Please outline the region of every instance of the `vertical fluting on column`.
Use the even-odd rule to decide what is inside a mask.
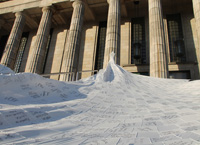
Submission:
[[[164,32],[163,16],[162,11],[161,0],[149,0],[149,20],[150,38],[150,76],[155,77],[163,78],[167,78],[168,76],[168,63],[166,50],[166,46]]]
[[[25,23],[25,17],[23,13],[22,12],[18,12],[14,15],[16,16],[14,23],[14,24],[11,31],[6,45],[5,48],[1,61],[1,65],[2,64],[13,69],[14,67],[15,62],[19,46]]]
[[[199,79],[200,77],[200,0],[193,0],[193,10],[196,24],[197,36],[198,44],[198,48],[195,49],[197,49],[197,53],[199,53],[195,55],[197,55],[198,62],[199,72]]]
[[[43,70],[45,57],[45,53],[47,44],[50,31],[51,25],[52,14],[52,10],[51,7],[44,7],[42,10],[43,13],[42,16],[38,29],[36,36],[36,40],[33,46],[33,54],[30,63],[28,67],[28,70],[29,72],[41,74]]]
[[[120,0],[107,0],[109,4],[108,16],[107,23],[106,41],[105,51],[104,58],[104,63],[103,68],[106,68],[109,60],[110,54],[113,51],[116,55],[116,60],[115,60],[118,65],[120,62],[120,32],[121,22],[120,20],[121,16],[120,9],[121,11],[120,4]]]
[[[71,72],[69,73],[76,72],[77,70],[78,60],[78,56],[80,44],[81,34],[83,22],[85,8],[84,4],[81,0],[77,0],[73,2],[73,8],[74,8],[71,21],[69,33],[67,40],[66,49],[65,47],[64,55],[63,59],[61,72]],[[60,80],[64,81],[69,80],[71,75],[62,75],[60,78]]]

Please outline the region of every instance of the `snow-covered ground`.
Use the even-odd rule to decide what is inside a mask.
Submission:
[[[49,144],[58,145],[62,144],[67,145],[101,144],[115,145],[113,144],[127,145],[200,145],[200,81],[177,80],[161,79],[142,76],[132,74],[124,70],[111,59],[106,70],[102,70],[95,76],[76,82],[61,82],[44,78],[36,74],[26,73],[15,74],[6,67],[0,66],[0,103],[0,144]]]

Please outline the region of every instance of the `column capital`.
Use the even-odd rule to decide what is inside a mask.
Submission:
[[[49,11],[53,13],[55,13],[56,10],[54,6],[45,6],[42,8],[42,12],[46,12]]]
[[[46,6],[42,8],[42,12],[51,11],[52,11],[52,7],[50,6]]]
[[[75,0],[72,5],[74,7],[77,5],[84,5],[84,2],[81,0]]]
[[[15,15],[16,17],[23,16],[24,16],[24,12],[22,11],[18,11],[20,12],[16,12]]]

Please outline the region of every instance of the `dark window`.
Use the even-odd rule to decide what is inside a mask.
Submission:
[[[99,70],[103,68],[104,55],[105,47],[106,36],[107,22],[100,22],[99,27],[98,37],[97,46],[96,55],[95,66],[95,70]]]
[[[5,35],[1,37],[0,42],[0,61],[3,55],[4,50],[9,36],[7,35]]]
[[[190,71],[173,71],[169,72],[169,77],[173,79],[191,79]]]
[[[131,34],[131,64],[146,64],[146,52],[145,35],[145,21],[143,17],[141,18],[134,18],[132,19]]]
[[[45,50],[45,56],[44,54],[45,59],[43,65],[43,72],[42,73],[44,74],[47,61],[49,51],[50,45],[51,40],[53,32],[53,27],[50,31],[50,33],[48,37],[47,44]]]
[[[172,15],[167,15],[168,34],[169,40],[170,56],[171,63],[172,62],[182,62],[186,61],[185,53],[185,49],[183,35],[181,19],[181,15],[179,14],[174,14]]]
[[[28,38],[29,32],[24,32],[22,35],[22,36],[19,47],[18,52],[15,63],[14,70],[17,74],[18,73],[21,65],[23,56],[25,49]]]

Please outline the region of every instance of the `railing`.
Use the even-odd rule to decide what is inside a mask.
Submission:
[[[94,73],[91,75],[94,75],[96,71],[97,74],[98,72],[98,70],[87,70],[83,71],[78,71],[76,74],[76,82],[79,78],[79,74],[86,73],[84,72],[89,72]]]
[[[76,75],[75,77],[75,72],[64,72],[60,73],[56,73],[44,74],[40,75],[46,78],[50,78],[50,76],[53,76],[58,75],[58,79],[59,81],[62,74],[63,76],[66,75],[68,80],[67,81],[75,81],[76,79],[75,80]],[[65,80],[62,81],[66,81],[66,79],[65,77]]]
[[[77,81],[79,78],[80,74],[87,73],[91,72],[91,75],[95,75],[93,74],[98,73],[98,70],[86,70],[84,71],[79,71],[75,73],[76,72],[66,72],[56,73],[44,74],[40,75],[47,78],[50,78],[50,76],[57,75],[58,75],[58,80],[60,80],[61,75],[66,75],[64,82],[65,81]]]

